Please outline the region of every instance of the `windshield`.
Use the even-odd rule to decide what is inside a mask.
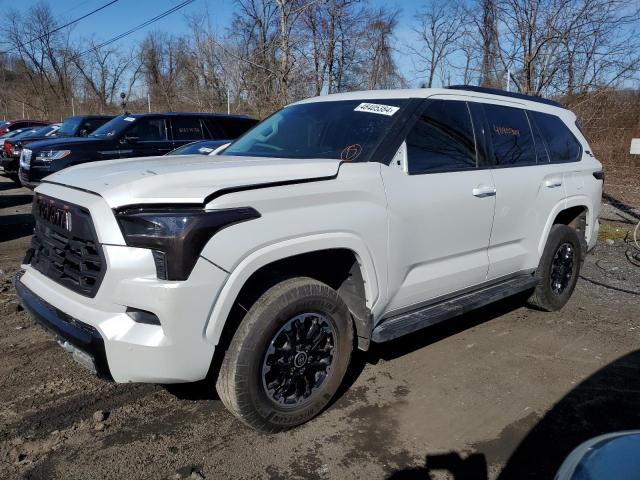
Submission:
[[[12,139],[17,140],[23,139],[35,134],[39,132],[40,129],[36,129],[34,130],[30,129],[28,130],[21,130],[20,133],[15,134],[12,138]]]
[[[80,125],[82,121],[82,117],[70,117],[65,119],[57,133],[58,136],[68,137],[69,136],[73,136],[76,134],[77,130]]]
[[[341,159],[347,161],[368,161],[370,157],[398,117],[408,100],[390,99],[366,101],[361,100],[316,102],[288,106],[268,118],[241,137],[226,149],[223,155],[231,155],[288,158],[322,158]]]
[[[111,137],[118,134],[123,131],[138,119],[135,117],[122,115],[112,119],[97,129],[88,136],[91,137]]]
[[[0,138],[5,139],[12,138],[21,133],[25,132],[25,130],[23,129],[20,129],[9,132],[8,132],[0,137]]]
[[[21,138],[45,137],[59,129],[59,125],[50,125],[33,131],[27,132],[21,135]]]

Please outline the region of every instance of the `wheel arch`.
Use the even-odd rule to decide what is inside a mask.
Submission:
[[[591,236],[595,234],[595,220],[594,215],[595,209],[593,203],[589,197],[585,195],[576,195],[564,199],[556,204],[549,215],[542,235],[538,245],[538,259],[542,255],[551,229],[556,224],[563,224],[571,226],[577,230],[582,232],[581,239],[584,243],[585,248],[590,242]]]
[[[235,265],[219,293],[213,306],[205,328],[205,338],[214,345],[218,345],[236,304],[245,286],[267,269],[288,261],[292,262],[301,256],[323,254],[329,255],[336,252],[349,253],[355,261],[350,268],[350,280],[339,286],[332,285],[341,294],[352,314],[359,339],[359,348],[364,349],[368,348],[368,336],[370,332],[371,310],[379,296],[378,280],[372,255],[362,240],[351,233],[326,233],[312,236],[290,239],[263,247],[249,254]],[[358,301],[363,294],[364,300],[360,308]],[[367,328],[369,330],[365,343],[364,338]]]

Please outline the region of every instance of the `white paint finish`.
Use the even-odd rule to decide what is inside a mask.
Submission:
[[[567,166],[546,164],[518,167],[493,169],[492,173],[496,190],[496,207],[489,249],[489,259],[490,265],[488,279],[496,279],[514,272],[536,268],[539,260],[537,245],[539,237],[553,208],[566,197],[563,181],[563,171]]]
[[[27,287],[50,304],[73,317],[96,328],[104,338],[108,363],[114,379],[119,382],[142,382],[165,383],[196,381],[205,377],[213,355],[214,346],[204,339],[204,327],[218,290],[224,283],[227,274],[204,259],[198,261],[189,279],[183,283],[157,280],[150,251],[131,247],[104,245],[104,249],[108,264],[107,273],[95,298],[84,297],[54,282],[27,265],[22,280]],[[136,323],[125,312],[127,306],[154,312],[161,322],[161,327]]]
[[[631,140],[630,150],[630,154],[639,155],[640,155],[640,138],[635,138]]]
[[[483,282],[486,278],[488,267],[487,252],[496,197],[490,196],[478,197],[473,194],[474,189],[493,188],[490,170],[485,170],[415,175],[409,175],[404,171],[397,168],[382,166],[382,176],[387,196],[389,216],[388,225],[388,264],[389,278],[387,287],[390,301],[385,309],[385,313],[400,309]]]
[[[386,284],[386,249],[387,241],[386,218],[386,197],[380,177],[381,165],[376,163],[346,163],[341,166],[338,178],[330,180],[239,192],[219,197],[206,206],[211,209],[250,205],[261,213],[261,218],[237,224],[221,231],[213,237],[203,250],[202,255],[231,273],[229,283],[240,282],[231,286],[226,286],[218,301],[226,302],[224,308],[217,307],[211,318],[213,323],[226,316],[218,312],[225,312],[246,279],[261,266],[279,259],[311,251],[341,248],[352,250],[361,261],[366,285],[368,305],[375,313],[384,300],[377,284]],[[216,341],[211,329],[208,325],[208,336]]]
[[[145,203],[201,203],[210,194],[223,189],[257,184],[332,176],[336,174],[340,163],[340,160],[322,159],[301,160],[297,159],[279,159],[252,157],[185,155],[111,160],[84,164],[68,168],[47,177],[47,181],[54,182],[91,191],[103,197],[111,209],[126,205]]]
[[[596,242],[602,184],[591,175],[602,166],[587,154],[580,163],[408,176],[405,147],[401,147],[390,166],[373,163],[344,163],[334,160],[311,160],[192,156],[115,160],[73,167],[51,176],[47,179],[88,190],[96,194],[45,183],[35,191],[89,208],[108,263],[107,273],[95,299],[86,298],[48,279],[26,265],[23,282],[37,294],[61,310],[97,328],[104,335],[110,366],[116,381],[171,382],[203,379],[232,305],[245,281],[259,268],[271,262],[297,254],[340,247],[354,251],[364,276],[367,305],[376,320],[387,314],[497,277],[536,266],[555,216],[564,208],[583,205],[588,208],[586,238],[591,248]],[[157,279],[150,250],[126,247],[112,209],[124,205],[140,203],[200,203],[210,194],[225,189],[273,182],[331,177],[327,180],[239,191],[212,199],[206,209],[252,206],[262,217],[225,228],[209,241],[187,282],[170,282]],[[304,102],[357,99],[374,101],[387,98],[434,97],[518,106],[560,115],[588,151],[588,144],[574,125],[575,115],[565,110],[539,103],[478,93],[436,89],[347,93],[309,99]],[[158,314],[161,326],[135,324],[125,313],[126,305]]]

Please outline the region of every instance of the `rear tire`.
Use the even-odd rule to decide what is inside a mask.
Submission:
[[[299,277],[285,280],[268,289],[252,306],[244,317],[233,337],[223,359],[216,385],[219,396],[227,408],[243,422],[253,428],[265,432],[274,432],[289,429],[304,423],[319,414],[338,390],[347,369],[353,348],[353,328],[348,308],[337,292],[325,284],[307,277]]]
[[[576,230],[566,225],[554,225],[551,230],[536,273],[539,282],[528,302],[533,306],[546,311],[556,311],[562,308],[568,301],[571,296],[577,282],[581,265],[583,260],[583,256],[580,238]]]

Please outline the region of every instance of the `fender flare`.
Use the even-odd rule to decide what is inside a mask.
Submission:
[[[367,308],[371,309],[379,297],[379,289],[376,271],[372,255],[365,243],[356,235],[344,232],[331,232],[283,240],[263,247],[245,256],[231,271],[215,300],[205,326],[204,335],[206,340],[214,345],[218,344],[221,334],[237,297],[247,280],[259,269],[273,262],[297,255],[317,251],[332,249],[346,249],[352,251],[355,255],[361,270],[364,282]]]
[[[588,242],[594,231],[594,218],[592,218],[595,210],[591,200],[587,195],[576,195],[567,197],[558,202],[551,211],[548,218],[538,244],[538,258],[540,258],[546,245],[547,239],[554,222],[559,213],[564,210],[574,207],[585,207],[587,211],[587,227],[585,233],[585,240]]]

